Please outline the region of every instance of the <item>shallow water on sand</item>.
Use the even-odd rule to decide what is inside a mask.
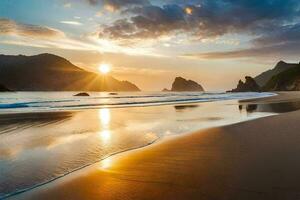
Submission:
[[[58,111],[19,113],[8,113],[0,115],[0,198],[10,194],[42,184],[69,173],[75,170],[96,162],[112,154],[144,146],[149,144],[161,138],[195,131],[200,129],[235,123],[259,117],[274,115],[273,111],[263,112],[265,111],[254,112],[241,108],[236,100],[225,101],[198,103],[187,103],[172,105],[163,105],[147,107],[134,107],[112,108],[89,109],[69,110],[65,109]]]

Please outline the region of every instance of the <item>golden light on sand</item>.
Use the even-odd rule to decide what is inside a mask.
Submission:
[[[111,132],[108,130],[104,130],[100,132],[99,133],[99,137],[101,138],[101,142],[102,140],[104,144],[106,144],[110,141],[111,137]]]
[[[106,74],[110,72],[111,70],[111,66],[109,64],[104,63],[100,64],[100,66],[98,68],[99,72],[103,74]]]
[[[111,158],[107,158],[103,160],[100,162],[100,169],[109,169],[107,168],[111,167],[112,163]]]

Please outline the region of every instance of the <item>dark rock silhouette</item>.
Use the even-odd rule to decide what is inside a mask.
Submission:
[[[0,92],[10,92],[13,90],[8,89],[8,88],[1,84],[0,85]]]
[[[172,85],[172,87],[171,91],[180,91],[178,92],[185,91],[204,91],[203,87],[199,84],[196,82],[191,80],[187,80],[181,77],[176,77]]]
[[[139,88],[135,85],[127,81],[120,81],[108,75],[104,76],[99,74],[82,69],[74,65],[64,58],[50,54],[42,54],[34,56],[22,56],[24,55],[14,56],[0,55],[0,79],[5,86],[15,91],[139,91]]]
[[[161,91],[164,92],[169,92],[170,90],[166,88],[165,88]]]
[[[111,93],[108,94],[110,95],[117,95],[119,94],[115,92],[111,92]]]
[[[228,92],[260,92],[261,90],[260,86],[259,86],[253,78],[249,76],[246,76],[245,78],[245,82],[244,82],[241,80],[239,80],[239,82],[237,86],[238,87]]]
[[[299,91],[300,89],[300,64],[293,64],[294,67],[288,69],[278,74],[273,76],[266,84],[263,88],[264,91]]]
[[[262,73],[254,78],[258,85],[263,86],[274,76],[284,71],[297,66],[300,64],[287,63],[283,61],[279,61],[273,69],[272,69]]]
[[[88,93],[84,92],[76,94],[73,96],[90,96]]]
[[[233,92],[256,91],[300,91],[300,63],[287,63],[283,61],[279,61],[273,69],[267,71],[255,77],[253,81],[251,77],[249,77],[248,84],[247,83],[247,79],[245,84],[240,80],[237,88],[229,92]],[[255,81],[258,83],[256,86]],[[259,90],[257,86],[257,85],[259,85]]]

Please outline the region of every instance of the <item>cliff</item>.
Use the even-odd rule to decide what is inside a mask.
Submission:
[[[263,88],[263,90],[268,91],[299,91],[300,89],[300,64],[298,64],[293,67],[282,72],[272,77],[266,84]]]
[[[298,64],[291,63],[287,63],[283,61],[279,61],[274,68],[264,72],[260,74],[254,78],[257,83],[258,84],[262,87],[263,86],[274,76],[284,71],[297,66]]]

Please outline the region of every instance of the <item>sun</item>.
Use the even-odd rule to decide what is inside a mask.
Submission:
[[[98,68],[99,72],[103,74],[108,74],[111,70],[111,66],[108,64],[103,64],[105,63],[101,64],[100,65]]]

